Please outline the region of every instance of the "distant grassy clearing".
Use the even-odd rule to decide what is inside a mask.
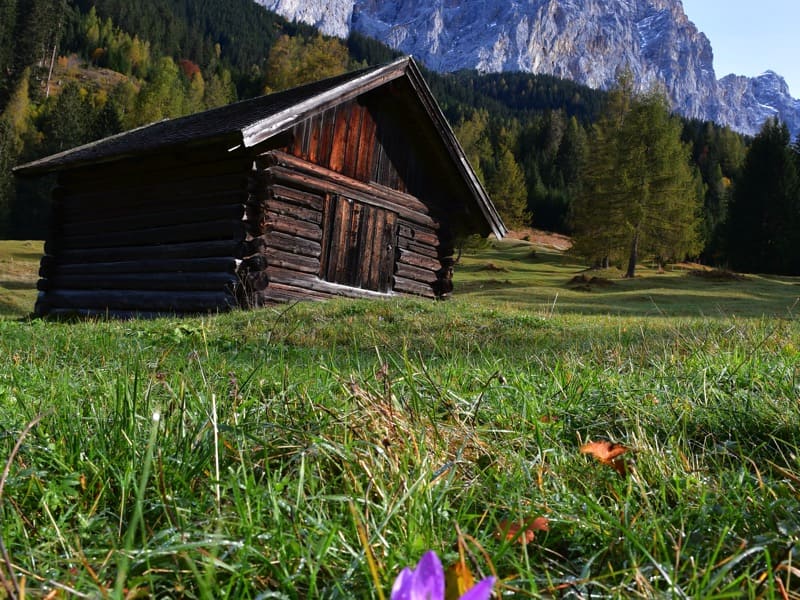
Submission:
[[[483,247],[466,251],[456,267],[454,301],[545,315],[562,314],[726,318],[731,316],[748,317],[774,316],[791,318],[800,312],[800,278],[748,275],[741,280],[720,281],[694,276],[687,269],[673,268],[661,273],[647,265],[640,266],[636,279],[623,280],[621,271],[614,269],[607,272],[585,272],[585,267],[572,256],[521,240],[487,242]],[[35,287],[42,244],[38,242],[6,242],[0,242],[0,315],[20,317],[31,313],[36,297]],[[579,276],[603,278],[605,285],[570,283]]]
[[[0,319],[3,315],[10,316],[23,316],[32,312],[36,297],[36,283],[38,279],[38,269],[43,247],[42,242],[34,241],[0,241]]]
[[[696,276],[686,269],[673,268],[661,273],[647,265],[641,265],[634,280],[623,279],[621,271],[614,269],[604,272],[585,271],[585,267],[572,256],[532,246],[525,241],[502,241],[490,243],[484,248],[466,253],[456,271],[456,296],[464,300],[552,314],[616,315],[627,316],[727,317],[734,316],[750,317],[771,316],[791,317],[800,310],[800,278],[749,275],[741,280],[717,281]],[[598,277],[606,281],[602,285],[571,284],[574,278],[582,275],[587,278]]]

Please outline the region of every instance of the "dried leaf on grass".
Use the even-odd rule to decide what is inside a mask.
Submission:
[[[549,531],[549,522],[547,517],[541,517],[531,518],[521,522],[517,520],[505,519],[501,520],[498,524],[495,536],[502,540],[511,541],[516,541],[524,545],[533,542],[537,532],[544,532]]]
[[[591,455],[601,463],[614,469],[619,475],[624,476],[628,473],[628,467],[626,461],[620,457],[631,450],[624,445],[602,440],[587,443],[580,447],[580,453]]]

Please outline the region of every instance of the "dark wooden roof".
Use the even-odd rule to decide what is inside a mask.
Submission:
[[[470,166],[462,149],[417,66],[409,56],[388,64],[352,72],[288,90],[232,104],[192,115],[157,122],[25,164],[13,169],[18,176],[32,176],[106,163],[152,151],[212,144],[226,144],[230,150],[252,147],[288,129],[313,114],[366,93],[396,79],[406,77],[416,92],[432,123],[493,233],[499,237],[504,236],[507,230],[495,208]]]

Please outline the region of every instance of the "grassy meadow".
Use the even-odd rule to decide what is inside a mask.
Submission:
[[[800,598],[800,279],[693,272],[688,266],[660,273],[644,265],[635,280],[622,280],[617,272],[584,272],[574,258],[547,247],[510,239],[465,251],[456,272],[456,295],[447,303],[407,299],[306,303],[214,316],[114,322],[48,322],[26,318],[33,306],[39,243],[1,243],[0,249],[0,598],[387,598],[395,575],[429,549],[437,550],[446,567],[462,560],[474,576],[498,575],[497,596],[527,598]],[[580,451],[591,440],[612,454],[594,456]]]

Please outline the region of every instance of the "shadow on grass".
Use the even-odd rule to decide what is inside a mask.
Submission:
[[[36,282],[30,282],[15,280],[0,280],[0,288],[4,288],[8,290],[27,290],[32,291],[36,290]]]

